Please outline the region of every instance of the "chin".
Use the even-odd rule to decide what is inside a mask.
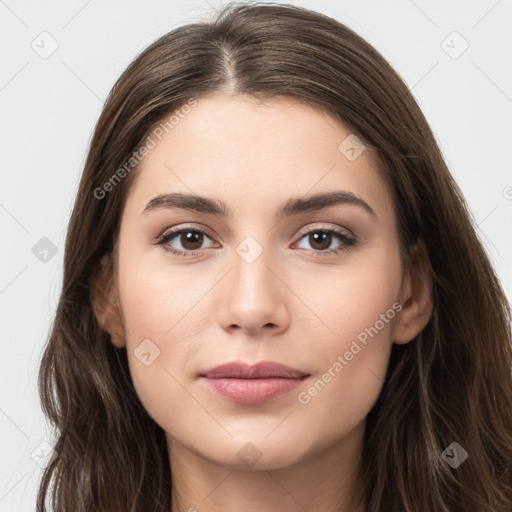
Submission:
[[[298,463],[306,457],[308,450],[300,444],[300,440],[288,435],[286,441],[277,436],[273,439],[262,436],[252,438],[248,435],[222,441],[218,440],[218,444],[214,444],[214,440],[210,438],[209,444],[204,447],[196,446],[194,450],[196,454],[216,465],[231,469],[253,471],[276,470],[285,468]]]

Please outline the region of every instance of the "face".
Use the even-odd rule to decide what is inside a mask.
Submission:
[[[239,467],[251,460],[261,468],[283,468],[338,445],[364,429],[365,419],[382,389],[400,304],[402,273],[396,215],[388,186],[380,175],[372,148],[361,146],[348,129],[326,113],[290,99],[275,99],[262,103],[248,97],[217,94],[198,98],[197,103],[148,153],[128,194],[119,234],[115,280],[131,374],[138,394],[149,415],[167,432],[169,445],[178,444],[198,456],[228,467]],[[226,363],[256,364],[262,362],[280,363],[298,372],[287,373],[280,367],[259,366],[260,373],[245,373],[242,367],[215,374],[211,370]],[[168,193],[206,197],[215,204],[176,197],[151,201]],[[313,196],[336,193],[335,200],[312,200]]]

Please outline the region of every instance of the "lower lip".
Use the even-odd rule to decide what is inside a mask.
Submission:
[[[230,378],[210,378],[204,377],[204,380],[209,389],[228,400],[243,404],[260,404],[268,402],[277,398],[301,386],[305,378],[280,378],[276,377],[270,378],[252,379]]]

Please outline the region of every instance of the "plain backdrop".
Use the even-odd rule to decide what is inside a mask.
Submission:
[[[0,512],[34,512],[36,492],[50,431],[42,413],[37,392],[37,370],[61,287],[65,233],[92,131],[108,93],[118,76],[141,50],[158,37],[180,25],[211,17],[222,2],[211,0],[151,0],[147,2],[83,0],[51,1],[47,2],[0,0],[0,224],[2,244],[0,272],[0,307],[3,327],[0,363]],[[512,2],[508,0],[451,1],[397,0],[294,1],[295,4],[320,11],[345,23],[375,46],[406,81],[427,117],[450,168],[467,199],[482,240],[491,257],[510,300],[512,296],[512,183],[510,142],[512,138]]]

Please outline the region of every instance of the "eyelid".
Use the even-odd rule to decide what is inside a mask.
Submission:
[[[348,238],[352,238],[357,239],[356,235],[349,229],[338,225],[329,223],[325,223],[325,224],[319,227],[313,227],[309,226],[304,228],[298,231],[296,236],[302,237],[302,236],[310,233],[316,231],[327,231],[331,230],[342,233]]]
[[[155,238],[155,242],[167,236],[168,235],[178,233],[184,230],[197,231],[202,232],[212,239],[215,238],[207,227],[201,224],[178,224],[180,225],[165,228],[160,235]]]

